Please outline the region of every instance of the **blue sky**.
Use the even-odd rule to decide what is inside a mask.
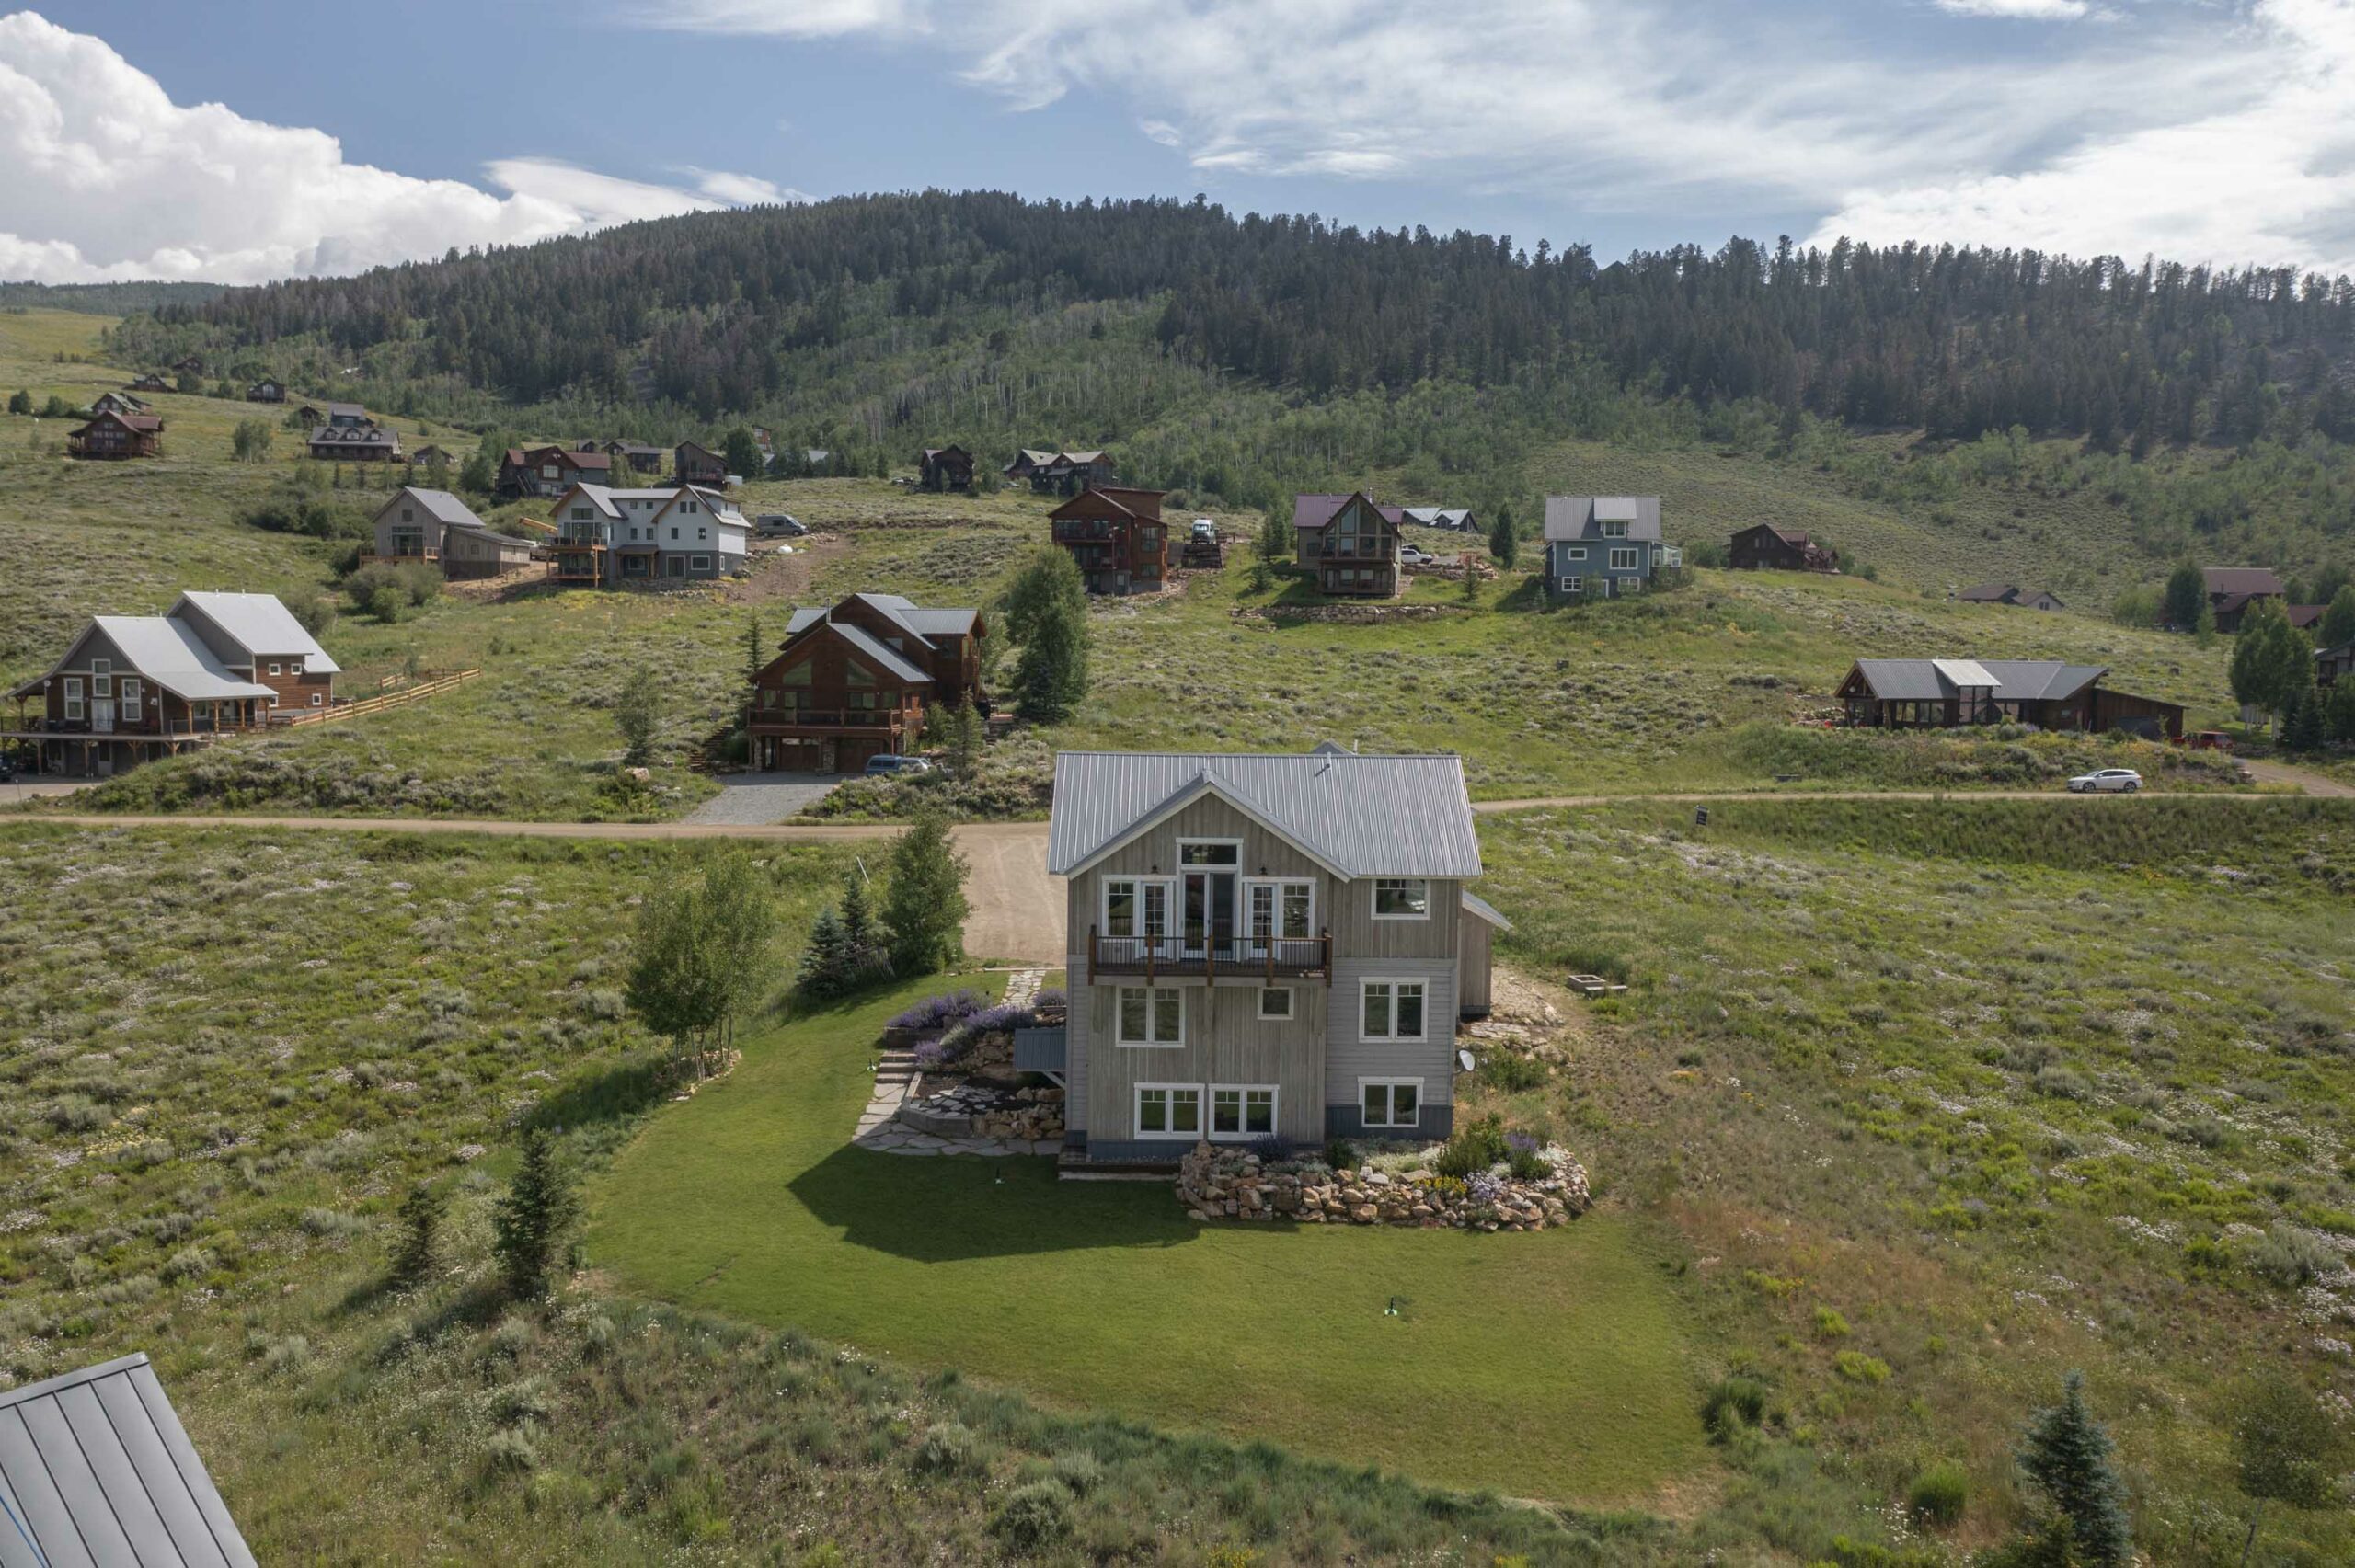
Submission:
[[[1831,6],[1569,0],[423,0],[353,12],[355,48],[326,47],[325,9],[255,0],[84,0],[0,17],[0,277],[266,276],[346,269],[476,242],[513,242],[695,205],[935,185],[1061,196],[1204,193],[1235,210],[1312,212],[1363,226],[1419,223],[1592,245],[1601,255],[1732,235],[1922,238],[2349,269],[2355,256],[2355,0],[1837,0]]]

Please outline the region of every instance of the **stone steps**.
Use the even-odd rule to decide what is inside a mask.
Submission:
[[[906,1085],[913,1081],[918,1071],[915,1053],[911,1050],[884,1050],[879,1059],[875,1075],[877,1083]]]

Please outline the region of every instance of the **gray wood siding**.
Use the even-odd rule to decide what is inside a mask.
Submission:
[[[1300,1141],[1321,1141],[1326,1118],[1322,1041],[1327,1033],[1326,989],[1321,982],[1295,982],[1295,1018],[1287,1024],[1257,1019],[1258,987],[1224,984],[1207,988],[1198,981],[1183,988],[1188,1010],[1185,1044],[1177,1047],[1121,1047],[1112,1043],[1117,1036],[1117,988],[1109,983],[1086,989],[1086,1038],[1094,1043],[1086,1082],[1085,1127],[1091,1140],[1120,1141],[1133,1138],[1133,1090],[1140,1083],[1273,1084],[1279,1087],[1278,1128]],[[1074,1019],[1078,1020],[1081,993],[1074,992]],[[1188,1145],[1170,1142],[1173,1159]]]
[[[1339,894],[1326,920],[1332,932],[1337,962],[1361,957],[1453,960],[1456,955],[1461,910],[1461,883],[1453,879],[1430,879],[1430,917],[1424,921],[1375,920],[1373,915],[1373,879],[1361,879],[1339,886]]]
[[[1087,933],[1098,923],[1100,906],[1099,879],[1105,876],[1177,875],[1178,841],[1182,838],[1242,840],[1239,864],[1241,876],[1256,879],[1264,866],[1269,876],[1305,877],[1316,882],[1315,924],[1340,930],[1331,918],[1336,881],[1289,841],[1259,827],[1223,800],[1205,797],[1116,851],[1086,873],[1067,879],[1067,927],[1076,954],[1073,975],[1085,979]]]
[[[1483,919],[1463,914],[1458,918],[1461,936],[1461,956],[1457,971],[1459,1015],[1472,1017],[1487,1016],[1491,1008],[1492,928]]]
[[[1089,1059],[1095,1033],[1092,1027],[1094,1010],[1092,988],[1072,979],[1066,986],[1069,1001],[1066,1024],[1065,1117],[1066,1132],[1086,1134],[1088,1129],[1088,1104],[1090,1089]],[[1076,967],[1067,969],[1067,977],[1077,977],[1084,972]]]
[[[1455,956],[1436,959],[1337,959],[1326,1040],[1326,1093],[1328,1105],[1359,1104],[1359,1081],[1363,1078],[1421,1078],[1423,1103],[1433,1105],[1451,1104],[1456,1017]],[[1425,1039],[1419,1042],[1361,1041],[1361,981],[1369,978],[1419,979],[1425,983]]]

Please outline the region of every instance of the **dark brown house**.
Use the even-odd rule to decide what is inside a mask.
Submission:
[[[981,645],[986,627],[977,609],[925,609],[894,594],[857,593],[834,605],[796,610],[780,653],[756,675],[749,727],[754,763],[763,769],[830,773],[859,772],[877,754],[911,754],[921,738],[927,705],[987,704],[981,692]]]
[[[2271,569],[2249,567],[2206,567],[2202,571],[2204,588],[2217,631],[2229,633],[2237,631],[2250,605],[2261,599],[2282,599],[2285,589],[2278,576]]]
[[[2315,654],[2315,681],[2318,688],[2329,688],[2339,679],[2355,671],[2355,643],[2348,643],[2332,647],[2318,649]]]
[[[283,383],[274,380],[266,379],[248,385],[246,395],[247,400],[259,403],[282,404],[286,397],[286,389]]]
[[[130,384],[133,392],[169,392],[173,390],[172,383],[161,372],[146,372],[134,379]]]
[[[108,412],[121,414],[145,414],[151,412],[151,407],[145,401],[126,392],[109,390],[93,400],[89,409],[92,415]]]
[[[1090,593],[1120,595],[1158,591],[1166,582],[1170,553],[1167,531],[1162,518],[1163,492],[1098,486],[1076,494],[1050,513],[1052,542],[1071,552]]]
[[[557,444],[505,449],[495,484],[495,493],[507,499],[560,497],[578,482],[606,484],[611,476],[613,459],[603,451],[571,450]]]
[[[364,463],[396,461],[402,456],[396,431],[370,422],[356,424],[331,423],[316,428],[306,441],[310,457],[323,461]]]
[[[1378,506],[1361,491],[1343,497],[1307,495],[1295,497],[1294,525],[1298,565],[1313,573],[1319,590],[1329,596],[1389,598],[1397,593],[1401,570],[1400,509]]]
[[[164,422],[160,417],[149,414],[124,414],[109,410],[101,412],[87,423],[67,434],[65,450],[69,457],[100,460],[159,456]]]
[[[1037,493],[1072,495],[1094,487],[1112,485],[1117,477],[1108,454],[1100,450],[1047,452],[1036,449],[1022,449],[1005,471],[1008,480],[1027,480]]]
[[[2064,609],[2065,603],[2049,590],[2030,589],[2009,583],[1982,583],[1961,589],[1955,597],[1959,601],[2034,609],[2050,612]]]
[[[962,448],[953,446],[924,449],[920,454],[920,483],[925,489],[938,491],[971,491],[975,458]]]
[[[727,474],[725,458],[693,441],[684,441],[674,449],[674,478],[679,485],[715,488],[724,487]]]
[[[1837,552],[1813,542],[1808,532],[1762,522],[1729,535],[1728,557],[1729,567],[1735,569],[1837,572]]]
[[[2107,669],[2040,660],[1982,660],[1947,658],[1901,658],[1858,660],[1835,692],[1852,726],[1891,728],[1952,728],[2014,722],[2055,731],[2128,731],[2152,738],[2182,737],[2182,705],[2100,687]]]

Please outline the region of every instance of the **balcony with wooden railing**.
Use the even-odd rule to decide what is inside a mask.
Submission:
[[[1328,929],[1313,937],[1227,935],[1206,938],[1105,936],[1092,925],[1089,933],[1089,983],[1103,978],[1140,978],[1150,983],[1162,979],[1256,979],[1269,982],[1289,979],[1331,976],[1331,936]]]

